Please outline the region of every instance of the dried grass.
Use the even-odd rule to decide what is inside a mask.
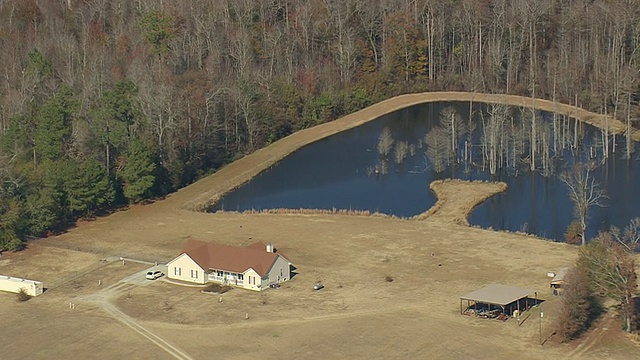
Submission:
[[[283,208],[277,208],[273,209],[262,209],[258,210],[254,209],[246,210],[239,213],[245,214],[276,214],[309,215],[336,215],[359,216],[365,216],[363,217],[371,216],[389,218],[400,218],[394,215],[385,214],[377,212],[372,212],[368,210],[340,209],[332,208],[334,209],[309,209],[301,208],[297,209]],[[224,213],[226,211],[217,211],[220,213]],[[229,213],[238,213],[236,212],[226,212]]]
[[[426,212],[414,217],[417,220],[424,220],[428,218],[436,216],[441,220],[452,223],[469,226],[467,219],[475,207],[491,197],[507,190],[507,184],[503,182],[475,181],[468,181],[457,179],[434,180],[430,185],[430,189],[436,194],[438,200],[435,205]]]

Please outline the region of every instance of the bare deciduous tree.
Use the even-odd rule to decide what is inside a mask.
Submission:
[[[464,128],[465,124],[461,116],[458,112],[455,107],[451,106],[447,106],[440,111],[440,123],[443,128],[448,134],[450,138],[451,151],[455,153],[458,148],[458,143],[461,137],[465,132]]]
[[[488,108],[488,119],[483,119],[482,140],[483,152],[485,163],[489,163],[490,174],[496,174],[497,170],[501,165],[500,159],[504,152],[504,125],[510,117],[509,112],[509,107],[504,105],[494,104]]]
[[[633,253],[640,250],[640,217],[635,217],[637,218],[632,219],[622,232],[618,229],[614,227],[611,232],[616,240],[628,251]]]
[[[395,162],[399,164],[403,162],[407,155],[409,148],[408,143],[405,141],[398,141],[396,144],[394,153],[395,157]]]
[[[587,246],[583,247],[580,256],[589,269],[592,285],[596,291],[619,302],[623,323],[623,329],[628,332],[632,331],[637,327],[634,303],[634,296],[637,289],[637,277],[635,269],[635,262],[636,254],[628,250],[627,246],[622,245],[626,242],[625,238],[616,239],[612,233],[602,233]]]
[[[434,171],[438,173],[442,172],[446,168],[449,149],[448,135],[442,127],[434,127],[430,132],[425,135],[424,141],[427,147],[425,154],[432,164]]]
[[[605,207],[604,201],[607,197],[604,190],[600,188],[599,184],[593,176],[592,171],[592,166],[588,164],[577,163],[571,170],[563,172],[560,177],[561,181],[566,184],[569,189],[569,196],[574,205],[574,213],[581,226],[581,244],[586,246],[586,232],[589,209],[594,206]]]
[[[379,136],[378,146],[378,150],[380,155],[386,157],[388,156],[392,148],[394,141],[390,128],[385,127]]]

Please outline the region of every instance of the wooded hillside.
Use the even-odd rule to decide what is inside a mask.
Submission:
[[[79,217],[90,216],[125,203],[169,193],[237,158],[300,129],[331,120],[397,94],[417,91],[448,90],[519,94],[573,104],[621,118],[639,119],[640,83],[640,0],[369,0],[1,0],[0,9],[0,73],[3,80],[0,89],[0,248],[21,248],[24,240],[60,230]]]

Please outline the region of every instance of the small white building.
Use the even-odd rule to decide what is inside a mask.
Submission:
[[[212,282],[258,291],[264,290],[273,284],[277,284],[291,279],[291,263],[271,245],[258,242],[247,247],[236,247],[193,240],[188,240],[179,256],[170,261],[167,265],[167,278],[201,284]]]
[[[8,276],[0,275],[0,291],[3,291],[15,293],[19,293],[21,289],[24,289],[25,293],[31,296],[37,296],[43,293],[43,283],[38,281],[29,280],[27,279]]]
[[[553,295],[561,295],[564,291],[563,287],[565,286],[565,278],[570,268],[566,267],[559,269],[550,282],[550,286],[552,289]]]

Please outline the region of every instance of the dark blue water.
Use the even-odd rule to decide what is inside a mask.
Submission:
[[[489,199],[475,209],[469,218],[470,223],[486,228],[515,231],[522,231],[558,241],[564,241],[564,233],[574,217],[573,204],[569,198],[566,186],[556,176],[544,177],[538,172],[520,174],[516,177],[501,177],[508,185],[508,190]],[[609,159],[606,164],[595,169],[593,173],[594,177],[605,191],[608,198],[604,200],[604,207],[591,207],[589,211],[587,238],[592,238],[600,231],[607,231],[613,226],[624,228],[634,217],[640,217],[640,202],[636,199],[640,192],[640,183],[636,179],[640,179],[640,169],[637,149],[631,161],[624,159],[621,153],[617,153],[613,159]]]
[[[424,135],[439,124],[440,111],[446,106],[454,105],[463,119],[469,119],[469,103],[434,103],[404,109],[354,129],[345,131],[302,148],[292,154],[248,183],[224,197],[212,210],[238,211],[286,208],[366,210],[404,217],[414,216],[427,210],[437,201],[428,186],[433,180],[453,177],[469,180],[499,180],[507,182],[508,190],[478,206],[469,219],[471,224],[500,230],[523,231],[560,241],[568,225],[574,217],[566,186],[557,176],[573,159],[573,153],[584,159],[596,130],[586,126],[581,129],[582,147],[572,151],[566,150],[558,153],[547,177],[541,170],[532,172],[525,166],[512,164],[493,175],[481,163],[480,134],[473,135],[472,163],[453,162],[440,173],[434,172],[430,160],[425,154]],[[587,236],[591,237],[613,225],[623,228],[632,218],[640,216],[640,202],[634,200],[639,192],[637,180],[640,176],[637,155],[630,160],[623,159],[621,148],[593,172],[609,197],[606,208],[591,208]],[[380,155],[378,148],[379,137],[384,128],[389,128],[395,143],[405,141],[416,150],[398,164],[392,153],[387,156]],[[475,104],[473,119],[479,123],[483,120],[479,115],[486,109],[485,105]],[[380,164],[386,160],[387,171],[384,175]]]
[[[335,135],[302,148],[285,158],[270,170],[264,172],[245,185],[226,196],[211,210],[242,211],[280,208],[335,209],[366,210],[405,217],[412,216],[423,212],[435,203],[435,198],[429,189],[430,181],[439,177],[428,171],[423,149],[416,149],[415,156],[410,156],[400,165],[390,160],[388,175],[368,174],[368,169],[375,166],[379,158],[377,147],[378,137],[384,127],[391,126],[395,139],[414,141],[432,127],[439,111],[437,107],[415,107],[406,109],[353,129]]]

